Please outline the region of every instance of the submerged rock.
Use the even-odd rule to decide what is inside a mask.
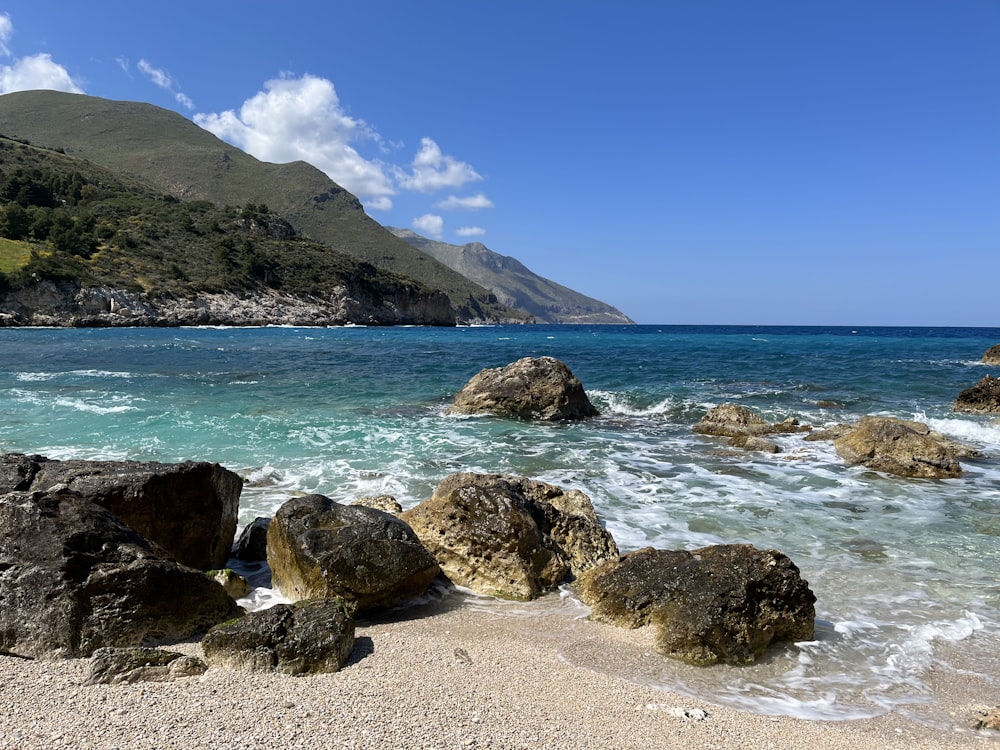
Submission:
[[[656,629],[656,650],[663,654],[698,666],[720,663],[747,664],[757,660],[772,642],[784,640],[806,640],[814,637],[815,597],[788,556],[774,550],[760,551],[750,545],[717,545],[689,551],[674,551],[645,548],[582,573],[574,587],[581,599],[593,609],[591,618],[630,629],[650,625]]]
[[[574,420],[595,416],[599,413],[587,396],[581,383],[564,363],[552,357],[527,357],[501,368],[484,369],[472,378],[455,396],[450,412],[468,414],[492,414],[496,416],[529,420],[551,421]]]
[[[0,652],[37,657],[84,657],[103,646],[131,647],[141,645],[152,639],[188,638],[241,611],[220,585],[201,572],[160,557],[147,541],[105,508],[64,488],[57,492],[15,492],[0,496]]]
[[[301,601],[292,605],[280,604],[265,610],[250,613],[241,618],[215,627],[203,638],[202,645],[206,659],[211,666],[295,675],[337,672],[347,663],[354,646],[355,624],[352,606],[342,598]]]
[[[987,375],[972,387],[962,391],[953,403],[953,411],[959,412],[982,413],[987,413],[991,414],[1000,413],[1000,379]]]
[[[780,452],[780,447],[772,441],[765,440],[762,436],[776,434],[807,432],[812,427],[800,425],[793,417],[778,423],[769,423],[760,416],[747,407],[731,403],[725,403],[711,409],[691,428],[694,433],[716,436],[729,437],[731,446],[751,451],[761,451],[771,453]]]
[[[270,523],[267,535],[267,556],[274,586],[291,600],[342,597],[362,611],[394,605],[422,596],[441,569],[409,526],[397,517],[369,507],[341,505],[324,496],[315,494],[289,500],[281,506]]]
[[[431,498],[402,514],[452,582],[486,595],[518,600],[529,600],[554,589],[561,583],[598,564],[619,557],[613,537],[602,526],[589,498],[581,492],[515,476],[460,473],[449,476],[438,485]]]
[[[937,435],[922,423],[905,421],[892,418],[868,416],[861,419],[848,431],[832,442],[837,453],[848,465],[860,464],[874,470],[906,477],[923,478],[940,478],[959,477],[962,472],[954,443]]]

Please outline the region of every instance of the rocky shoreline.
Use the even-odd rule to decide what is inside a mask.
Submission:
[[[194,297],[181,298],[105,287],[82,287],[75,283],[43,281],[30,287],[9,292],[0,299],[0,327],[46,326],[51,327],[168,327],[191,326],[268,326],[417,325],[456,326],[456,316],[445,293],[401,289],[391,297],[353,293],[341,286],[327,298],[307,298],[269,290],[240,294],[232,292],[202,293]]]

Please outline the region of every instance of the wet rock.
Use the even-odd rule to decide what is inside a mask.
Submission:
[[[501,368],[484,369],[472,378],[455,397],[449,412],[467,414],[485,414],[518,419],[548,421],[576,420],[598,415],[597,411],[588,398],[581,383],[564,363],[552,357],[531,358],[527,357]]]
[[[871,469],[901,476],[919,478],[944,478],[961,476],[962,470],[954,449],[947,442],[937,439],[927,425],[890,418],[868,416],[859,420],[852,429],[832,442],[837,453],[849,465],[861,464]]]
[[[618,557],[617,545],[598,519],[588,496],[576,490],[565,490],[550,484],[515,476],[460,473],[449,476],[438,485],[431,498],[402,514],[452,582],[486,595],[518,600],[529,600],[554,589],[561,583],[598,564]]]
[[[974,729],[983,729],[1000,731],[1000,705],[992,709],[979,712],[974,724]]]
[[[220,570],[212,571],[207,571],[209,576],[223,587],[228,595],[235,600],[246,596],[251,592],[252,587],[249,581],[243,576],[228,568]]]
[[[211,666],[255,671],[276,672],[294,675],[337,672],[347,663],[354,646],[355,624],[352,606],[342,598],[300,601],[295,604],[280,604],[265,610],[250,613],[241,618],[215,627],[203,638],[202,645],[206,659]]]
[[[717,663],[748,664],[759,658],[773,641],[812,639],[814,629],[815,597],[788,556],[774,550],[760,551],[750,545],[717,545],[690,551],[671,551],[646,548],[582,573],[574,587],[581,599],[593,609],[591,618],[630,629],[650,625],[656,629],[656,650],[663,654],[698,666]]]
[[[160,557],[149,543],[105,508],[66,489],[55,493],[17,492],[0,496],[0,651],[32,657],[84,657],[103,646],[129,647],[142,645],[153,639],[186,638],[204,631],[240,611],[224,589],[202,572]]]
[[[267,532],[271,519],[267,517],[257,517],[242,530],[231,551],[232,557],[245,562],[254,562],[266,560],[266,542]]]
[[[811,427],[801,425],[792,417],[778,423],[769,423],[760,416],[747,407],[731,403],[726,403],[712,408],[692,427],[693,433],[734,438],[744,441],[748,438],[772,434],[796,433],[809,431]],[[735,447],[742,447],[742,443],[737,442]]]
[[[421,596],[440,571],[438,565],[408,525],[395,516],[368,507],[341,505],[324,496],[315,494],[289,500],[278,510],[269,527],[267,537],[267,556],[274,586],[292,601],[304,599],[342,597],[363,611],[394,605]]]
[[[989,365],[1000,366],[1000,343],[989,348],[982,356],[982,362]]]
[[[46,491],[54,487],[63,487],[109,510],[147,540],[157,545],[179,563],[204,570],[225,567],[235,533],[242,481],[238,475],[216,464],[201,462],[166,464],[158,462],[58,460],[19,454],[9,454],[0,458],[0,493],[15,490]]]
[[[1000,413],[1000,378],[985,376],[973,386],[961,392],[953,403],[952,410],[958,412],[981,413],[995,414]]]

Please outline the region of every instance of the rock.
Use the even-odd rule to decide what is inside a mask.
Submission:
[[[86,656],[103,646],[131,647],[141,645],[152,639],[189,638],[240,611],[222,587],[202,572],[159,557],[150,544],[106,509],[81,496],[65,490],[57,493],[17,492],[0,495],[0,652],[36,657],[63,657]]]
[[[249,581],[243,576],[228,568],[206,572],[209,576],[223,587],[228,595],[235,600],[246,596],[251,592],[252,587]]]
[[[772,441],[756,436],[736,436],[730,439],[729,444],[734,447],[738,447],[748,451],[753,451],[770,453],[775,454],[781,452],[781,447]]]
[[[218,465],[204,462],[186,462],[178,464],[126,461],[58,461],[39,456],[8,454],[0,457],[0,493],[19,489],[45,492],[58,484],[108,509],[146,539],[158,545],[179,563],[204,570],[225,567],[235,533],[242,480],[238,475]]]
[[[988,365],[992,365],[996,366],[1000,365],[1000,343],[989,348],[982,356],[982,362]]]
[[[938,478],[959,477],[962,472],[958,459],[950,447],[934,437],[926,425],[891,418],[869,416],[861,418],[849,432],[834,440],[833,444],[838,455],[849,465],[861,464],[871,469],[901,476],[919,478]]]
[[[460,473],[449,476],[438,485],[430,499],[403,513],[402,517],[412,528],[452,582],[486,595],[518,600],[529,600],[554,589],[561,583],[598,564],[618,557],[617,547],[611,535],[603,528],[588,497],[577,490],[565,491],[553,485],[515,476]]]
[[[759,658],[771,642],[786,640],[805,640],[813,638],[816,598],[789,557],[775,550],[760,551],[750,545],[717,545],[691,551],[671,551],[646,548],[583,573],[574,586],[581,599],[592,608],[591,618],[624,627],[635,628],[651,624],[656,630],[656,650],[663,654],[698,666],[717,663],[748,664]]]
[[[952,410],[958,412],[983,413],[995,414],[1000,412],[1000,378],[987,375],[970,388],[962,391],[953,403]]]
[[[353,610],[347,601],[336,598],[297,602],[291,605],[280,604],[265,610],[257,611],[231,622],[214,627],[201,641],[205,657],[211,666],[255,671],[278,672],[292,675],[337,672],[347,663],[353,649],[355,630]]]
[[[979,730],[986,729],[1000,731],[1000,705],[992,709],[979,712],[974,724],[974,728]]]
[[[730,403],[725,403],[710,409],[692,429],[694,433],[735,438],[745,438],[770,434],[793,433],[810,431],[811,427],[801,425],[793,418],[789,418],[779,423],[769,423],[750,409],[744,406]]]
[[[552,357],[531,358],[527,357],[501,368],[485,369],[478,373],[456,395],[448,413],[475,414],[489,413],[496,416],[520,419],[548,421],[578,420],[599,414],[587,396],[581,383],[564,363]]]
[[[402,507],[394,497],[390,495],[379,495],[377,496],[368,496],[360,498],[350,503],[350,505],[358,505],[376,509],[390,514],[397,515],[402,512]]]
[[[243,529],[232,548],[231,553],[233,558],[247,562],[266,561],[266,542],[267,532],[271,519],[266,517],[257,517]]]
[[[96,649],[91,656],[88,675],[84,682],[84,685],[133,683],[147,681],[167,681],[182,677],[197,676],[207,671],[208,667],[201,659],[175,652],[150,648],[105,648]]]
[[[292,601],[304,599],[342,597],[363,611],[399,604],[424,594],[431,582],[440,572],[437,564],[408,525],[395,516],[368,507],[341,505],[324,496],[315,494],[289,500],[278,510],[269,527],[267,537],[267,556],[274,586]]]

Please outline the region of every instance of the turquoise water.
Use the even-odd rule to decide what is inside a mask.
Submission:
[[[927,701],[929,671],[949,668],[946,654],[957,645],[996,652],[1000,639],[1000,429],[995,418],[951,413],[954,396],[993,370],[979,361],[986,348],[1000,341],[1000,329],[970,329],[531,326],[466,328],[0,330],[0,450],[38,453],[56,458],[218,461],[246,477],[240,521],[271,513],[293,493],[316,490],[342,502],[373,494],[393,494],[405,508],[427,498],[438,481],[455,471],[514,472],[585,491],[624,552],[648,545],[683,549],[714,543],[746,542],[783,551],[794,560],[818,597],[816,640],[780,648],[759,668],[692,671],[659,658],[624,676],[759,710],[831,718],[873,715]],[[905,480],[844,466],[828,443],[804,442],[801,435],[781,436],[782,454],[734,452],[719,440],[692,434],[691,427],[713,404],[743,403],[773,422],[791,416],[817,428],[874,413],[918,419],[983,451],[984,458],[964,463],[964,477],[940,481]],[[443,415],[452,395],[478,370],[541,354],[555,356],[570,365],[603,415],[582,424],[549,425]]]

